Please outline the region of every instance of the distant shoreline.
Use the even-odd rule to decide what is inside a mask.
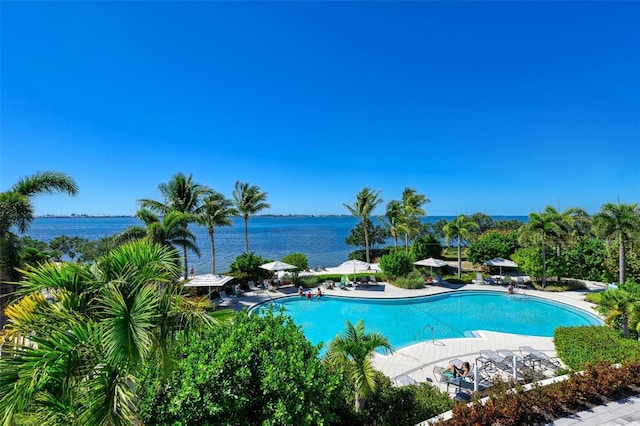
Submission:
[[[136,218],[136,215],[102,215],[80,214],[58,215],[47,214],[35,216],[36,219],[49,219],[60,218],[77,219],[90,218],[94,219],[107,218]],[[265,214],[263,215],[255,215],[251,217],[272,218],[303,218],[307,217],[326,218],[331,218],[354,217],[353,215],[345,214]],[[527,218],[527,215],[487,215],[495,219],[504,218]],[[441,218],[456,217],[459,215],[431,215],[425,216],[422,218]],[[231,216],[239,218],[242,216]]]

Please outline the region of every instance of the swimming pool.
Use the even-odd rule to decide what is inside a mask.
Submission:
[[[327,343],[343,330],[347,319],[354,323],[363,318],[367,332],[380,332],[388,338],[396,349],[419,342],[434,339],[473,337],[473,331],[483,330],[535,336],[552,337],[554,329],[560,326],[598,325],[603,323],[597,316],[571,306],[528,295],[512,295],[483,291],[466,291],[414,298],[396,299],[355,299],[326,296],[309,300],[297,296],[280,299],[274,302],[276,309],[284,307],[285,313],[293,318],[295,323],[301,326],[306,337],[314,344],[321,342]]]

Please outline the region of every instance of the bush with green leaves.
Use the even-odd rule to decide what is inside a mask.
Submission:
[[[576,371],[584,370],[586,364],[604,361],[610,364],[623,362],[627,360],[640,358],[640,342],[635,340],[623,338],[620,333],[606,326],[583,326],[581,327],[558,327],[554,332],[554,342],[558,355],[567,366]]]
[[[330,424],[339,420],[334,413],[347,409],[345,400],[341,397],[345,381],[340,370],[331,370],[318,358],[319,346],[312,346],[292,319],[270,310],[249,315],[246,311],[238,313],[231,327],[203,328],[199,334],[177,345],[177,366],[166,383],[148,380],[140,385],[144,392],[142,407],[143,423],[150,424],[192,425],[197,424],[258,425],[307,425]]]
[[[467,260],[475,264],[483,264],[488,260],[495,258],[510,258],[518,247],[517,236],[517,232],[491,231],[484,234],[478,239],[471,242],[467,248]]]
[[[262,282],[262,280],[269,278],[273,276],[273,271],[265,270],[259,266],[269,262],[254,252],[250,252],[248,253],[244,253],[238,256],[230,266],[230,275],[233,275],[238,281],[246,283],[247,281]]]
[[[395,250],[381,258],[380,263],[380,267],[384,273],[393,277],[400,277],[409,274],[413,269],[414,265],[411,256],[400,248],[399,250]]]
[[[377,392],[368,399],[368,405],[357,415],[357,419],[360,424],[367,425],[394,426],[410,426],[449,410],[453,407],[453,402],[447,393],[441,391],[429,383],[423,383],[405,386],[394,386],[389,378],[378,372],[375,377]],[[356,423],[352,421],[350,424]]]
[[[412,270],[409,274],[405,276],[397,277],[393,282],[394,285],[401,288],[410,289],[424,288],[425,280],[422,274],[416,270]]]
[[[287,255],[282,258],[282,262],[292,265],[296,266],[298,271],[303,271],[308,269],[308,260],[306,254],[302,253],[292,253]]]
[[[437,258],[441,256],[443,248],[439,239],[432,234],[428,234],[424,235],[421,235],[413,240],[409,250],[413,260],[415,261],[432,257]]]
[[[565,275],[573,278],[598,281],[602,280],[604,271],[603,260],[606,256],[606,249],[603,241],[596,238],[581,240],[563,252],[565,268]]]

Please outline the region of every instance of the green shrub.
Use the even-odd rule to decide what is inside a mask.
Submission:
[[[425,282],[424,278],[420,272],[415,270],[405,276],[396,278],[393,282],[394,285],[398,287],[408,289],[412,289],[423,288]]]
[[[581,327],[558,327],[554,333],[554,341],[557,353],[565,364],[572,369],[578,371],[584,369],[586,364],[603,361],[609,363],[620,363],[640,356],[640,342],[624,338],[617,332],[606,326],[585,326]]]
[[[306,254],[302,253],[292,253],[282,258],[282,262],[292,265],[296,266],[298,271],[305,271],[308,267],[308,260]]]
[[[394,277],[404,276],[410,273],[413,269],[413,263],[410,255],[403,250],[399,249],[392,252],[382,257],[380,261],[380,266],[384,273]]]
[[[598,304],[599,304],[602,296],[602,292],[596,292],[594,293],[588,293],[585,298],[586,301],[591,303]]]
[[[395,426],[414,425],[424,420],[449,410],[453,407],[453,402],[447,393],[442,392],[431,384],[427,383],[398,387],[394,386],[389,378],[378,372],[376,376],[377,393],[368,399],[366,407],[358,416],[359,423],[366,425]]]

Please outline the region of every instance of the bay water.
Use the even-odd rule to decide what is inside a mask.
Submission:
[[[359,248],[345,244],[345,240],[358,222],[358,218],[351,216],[255,216],[248,219],[249,249],[268,260],[280,260],[285,256],[292,253],[303,253],[307,255],[309,267],[334,267],[349,259],[347,254]],[[35,239],[47,242],[56,237],[63,235],[71,237],[76,236],[90,240],[94,240],[115,235],[132,226],[144,226],[140,220],[134,217],[44,217],[36,218],[25,234]],[[230,265],[236,257],[245,252],[244,227],[242,217],[233,217],[231,227],[215,227],[216,273],[228,271]],[[201,253],[200,258],[189,252],[189,262],[197,274],[211,273],[211,248],[207,227],[189,225],[196,236],[196,243]],[[516,219],[526,222],[527,216],[500,216],[493,219],[500,220]],[[443,215],[424,218],[424,222],[435,223]],[[455,216],[443,216],[447,220],[451,220]]]

